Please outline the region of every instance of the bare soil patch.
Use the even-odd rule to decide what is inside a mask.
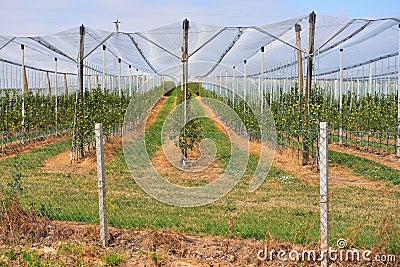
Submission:
[[[67,140],[69,136],[53,136],[49,138],[43,138],[37,141],[33,141],[33,140],[28,141],[23,145],[18,142],[18,143],[14,142],[12,146],[13,147],[8,147],[2,154],[0,150],[0,159],[2,159],[10,157],[16,155],[17,153],[22,154],[24,154],[34,150],[37,149],[41,148],[49,144],[51,144]]]
[[[170,160],[166,155],[164,151],[173,151],[175,145],[172,140],[164,145],[163,149],[158,150],[151,159],[153,165],[159,174],[172,182],[178,183],[181,181],[189,182],[187,181],[201,181],[209,183],[217,179],[225,170],[218,163],[216,158],[211,162],[208,161],[209,157],[201,154],[199,146],[197,145],[192,149],[188,149],[188,161],[185,166],[182,166],[181,161],[182,153],[175,153],[176,156]],[[170,158],[173,152],[167,152]],[[187,170],[190,170],[191,166],[193,169],[189,174]]]
[[[97,164],[96,159],[96,152],[94,148],[91,153],[87,155],[87,157],[78,161],[70,160],[71,151],[69,150],[63,152],[53,157],[46,159],[42,171],[49,172],[61,173],[76,174],[87,174],[96,169]],[[115,157],[116,150],[122,147],[122,141],[121,137],[114,137],[109,140],[111,141],[104,144],[104,155],[105,163],[112,161]]]
[[[292,152],[292,150],[288,148],[284,148],[281,152],[276,152],[274,159],[273,166],[286,171],[289,173],[294,175],[301,180],[307,182],[314,184],[319,184],[320,175],[318,170],[314,167],[309,165],[302,166],[301,162],[296,154],[298,152]],[[356,175],[350,170],[348,168],[340,166],[329,166],[329,182],[331,186],[358,186],[376,190],[379,189],[386,189],[387,187],[385,181],[373,181],[363,178],[362,176]],[[393,187],[394,191],[398,187]]]
[[[156,120],[158,114],[162,108],[164,104],[168,97],[164,96],[153,106],[153,107],[151,111],[150,111],[146,121],[146,124],[145,129],[147,130]]]

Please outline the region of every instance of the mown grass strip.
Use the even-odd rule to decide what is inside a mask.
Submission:
[[[367,179],[377,181],[375,180],[380,180],[389,182],[393,182],[395,184],[400,184],[400,171],[371,160],[358,156],[341,152],[329,150],[329,159],[333,164],[347,167],[355,174],[360,175]]]

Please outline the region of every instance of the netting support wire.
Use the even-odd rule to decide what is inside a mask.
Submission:
[[[328,247],[329,225],[329,213],[328,180],[328,131],[327,122],[320,122],[319,146],[320,172],[320,225],[321,251],[321,255],[323,252],[324,258],[321,262],[321,267],[325,267],[328,266],[328,260],[327,255]]]
[[[397,105],[398,111],[398,128],[397,147],[397,157],[400,157],[400,25],[399,23],[398,33],[399,31],[398,52],[398,70],[397,89],[397,94],[398,107]]]
[[[95,124],[96,148],[97,165],[98,185],[98,202],[99,210],[100,232],[100,242],[102,247],[106,247],[108,242],[108,231],[106,215],[106,205],[105,201],[106,195],[105,176],[104,163],[103,130],[101,122]]]
[[[198,77],[199,78],[207,77],[210,74],[214,71],[216,67],[218,67],[220,63],[221,63],[224,58],[233,47],[240,38],[242,36],[243,32],[242,28],[239,27],[238,30],[238,32],[229,46],[220,57],[217,61],[205,75]]]
[[[103,45],[103,57],[102,62],[103,60],[102,65],[103,63],[102,72],[102,88],[105,93],[106,89],[106,45]]]
[[[25,53],[25,49],[24,45],[21,44],[22,55],[21,68],[21,86],[22,104],[22,111],[21,109],[22,117],[21,125],[22,127],[22,134],[21,143],[24,144],[25,142],[25,136],[24,138],[25,133],[24,128],[25,130],[25,83],[24,75],[25,63],[24,59]]]
[[[150,62],[146,57],[143,52],[140,48],[138,44],[131,35],[128,35],[130,38],[132,42],[136,48],[143,59],[155,74],[159,74],[158,73],[155,68],[154,68]],[[155,46],[159,47],[165,51],[166,51],[176,57],[177,56],[173,54],[164,48],[161,47],[157,45]],[[151,41],[144,37],[140,35],[137,36],[140,36],[146,40],[154,44],[156,44],[152,41]]]
[[[342,144],[343,133],[342,124],[342,108],[343,102],[342,104],[343,90],[343,49],[340,49],[340,62],[339,83],[339,113],[340,119],[339,117],[340,122],[339,129],[339,143]]]

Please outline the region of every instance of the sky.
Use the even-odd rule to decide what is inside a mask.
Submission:
[[[113,22],[117,19],[121,22],[119,31],[128,32],[142,32],[180,21],[186,18],[197,23],[230,26],[252,26],[276,22],[295,17],[306,15],[313,11],[319,14],[341,17],[366,18],[400,17],[400,5],[399,0],[374,1],[370,0],[338,0],[334,1],[318,0],[276,0],[272,1],[260,0],[205,0],[201,1],[187,0],[170,0],[166,1],[156,0],[147,1],[143,0],[54,0],[50,1],[44,0],[0,0],[0,35],[27,36],[32,36],[50,34],[77,27],[82,24],[89,27],[111,31],[115,29]]]

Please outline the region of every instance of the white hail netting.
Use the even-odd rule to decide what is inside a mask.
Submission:
[[[251,27],[228,27],[207,25],[190,22],[189,39],[189,77],[200,77],[225,75],[227,69],[236,66],[236,70],[243,71],[243,60],[247,59],[247,75],[257,76],[260,72],[261,56],[260,47],[265,45],[265,72],[272,77],[282,75],[276,69],[280,70],[284,66],[296,66],[294,24],[301,24],[301,46],[304,63],[307,55],[309,23],[307,15],[281,22]],[[315,36],[315,75],[324,79],[336,78],[339,65],[339,49],[344,48],[343,58],[344,68],[349,67],[381,57],[389,56],[385,67],[375,68],[374,75],[389,73],[394,77],[397,71],[398,35],[398,26],[400,18],[391,18],[374,20],[339,18],[317,14]],[[117,57],[122,59],[121,71],[124,76],[129,75],[129,64],[136,75],[136,68],[142,74],[155,74],[172,76],[176,80],[180,79],[183,31],[181,22],[140,33],[116,33],[87,28],[84,41],[85,65],[101,72],[103,64],[103,44],[106,45],[106,72],[110,75],[118,75]],[[58,72],[76,74],[80,35],[79,27],[55,34],[36,37],[20,37],[0,36],[0,61],[21,64],[21,44],[25,44],[25,67],[53,72],[55,67],[54,58],[58,57]],[[356,67],[348,76],[366,77],[369,73],[369,69]],[[198,64],[198,67],[191,68],[190,62],[211,62],[211,64]]]

